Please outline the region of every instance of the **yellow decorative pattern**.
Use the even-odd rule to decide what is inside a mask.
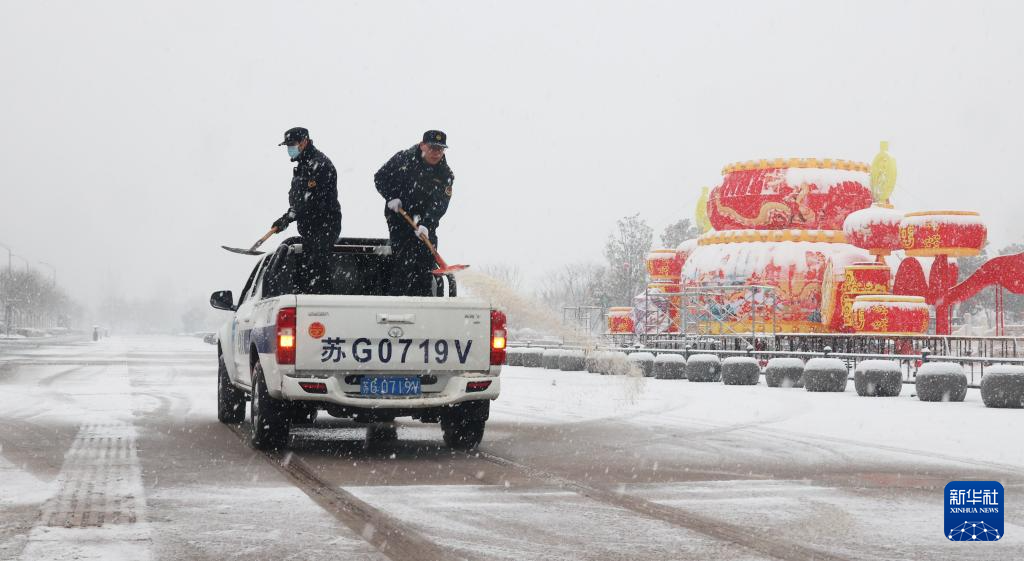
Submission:
[[[776,242],[791,241],[833,243],[848,243],[843,231],[835,230],[797,230],[787,229],[785,230],[740,230],[716,231],[710,232],[699,238],[698,245],[710,245],[726,243],[755,242]]]
[[[895,159],[887,153],[888,147],[888,142],[883,140],[880,144],[880,150],[872,162],[870,170],[870,184],[873,196],[875,202],[886,204],[894,189],[896,181],[897,171]]]
[[[763,169],[801,168],[828,169],[837,169],[870,173],[872,168],[867,163],[827,158],[776,158],[771,160],[767,159],[753,160],[728,164],[722,168],[722,176],[733,172]],[[895,171],[893,171],[893,181],[895,181]],[[893,160],[893,170],[896,164]]]

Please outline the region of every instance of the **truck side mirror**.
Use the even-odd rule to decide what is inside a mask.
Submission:
[[[210,298],[210,303],[213,308],[222,310],[235,311],[236,309],[233,302],[233,296],[230,290],[218,291],[213,293]]]

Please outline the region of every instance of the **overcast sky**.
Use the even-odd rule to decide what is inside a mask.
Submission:
[[[225,288],[239,289],[253,259],[221,251],[220,245],[251,245],[285,209],[292,165],[279,143],[285,128],[303,125],[338,168],[344,236],[386,236],[382,202],[371,176],[395,151],[413,145],[427,128],[441,128],[449,134],[449,161],[456,175],[452,204],[438,231],[442,253],[450,263],[516,263],[531,277],[566,261],[602,260],[603,242],[618,218],[640,212],[658,232],[671,221],[691,216],[701,187],[718,184],[725,163],[769,157],[828,157],[870,162],[885,139],[900,168],[894,200],[902,210],[967,209],[983,212],[995,248],[1024,238],[1024,190],[1017,176],[1024,145],[1024,40],[1021,3],[851,2],[301,2],[102,2],[4,1],[0,26],[0,187],[0,240],[47,274],[39,260],[56,265],[59,282],[80,298],[92,299],[113,287],[137,297],[164,291],[175,299]]]

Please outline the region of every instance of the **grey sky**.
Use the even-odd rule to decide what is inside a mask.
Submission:
[[[286,208],[291,165],[278,141],[289,126],[304,125],[338,168],[344,235],[386,235],[382,201],[372,186],[372,174],[395,151],[412,145],[426,128],[441,128],[449,133],[449,161],[456,174],[453,203],[439,230],[441,252],[450,262],[517,264],[531,276],[562,262],[601,258],[604,240],[617,218],[639,211],[656,229],[691,214],[701,186],[717,184],[724,163],[768,157],[832,157],[871,162],[881,139],[889,140],[900,169],[895,201],[903,209],[971,209],[983,212],[995,247],[1024,238],[1017,158],[1024,152],[1021,11],[1020,3],[850,2],[629,2],[4,2],[0,28],[0,123],[0,240],[33,259],[55,264],[60,281],[76,295],[90,300],[111,284],[140,297],[165,289],[178,297],[238,286],[253,261],[221,251],[220,244],[250,245]]]

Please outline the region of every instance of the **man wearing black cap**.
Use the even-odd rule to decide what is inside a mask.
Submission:
[[[378,170],[375,176],[376,188],[386,201],[384,213],[388,224],[394,264],[389,295],[432,296],[434,286],[431,272],[435,267],[434,258],[419,236],[427,236],[436,247],[438,242],[436,230],[448,207],[452,194],[454,176],[446,160],[446,133],[436,130],[429,130],[423,134],[422,142],[396,154]],[[414,231],[399,213],[400,208],[412,217],[418,227]]]
[[[272,224],[272,228],[279,232],[284,231],[292,221],[296,221],[302,241],[302,266],[299,283],[311,294],[325,294],[331,291],[331,252],[340,234],[342,217],[338,198],[336,169],[330,160],[314,146],[307,129],[296,127],[285,132],[284,140],[280,145],[286,146],[291,161],[296,162],[289,192],[289,210]]]

